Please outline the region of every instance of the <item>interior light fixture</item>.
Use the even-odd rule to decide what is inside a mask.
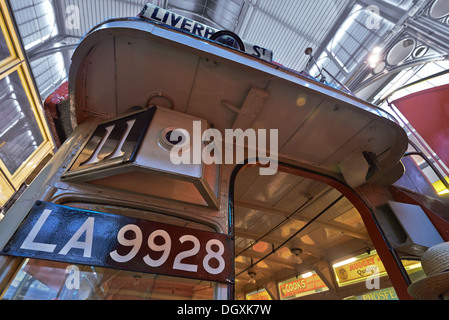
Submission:
[[[303,274],[302,273],[301,278],[307,278],[313,276],[313,272],[308,272]]]
[[[356,261],[358,260],[354,257],[347,259],[343,261],[336,263],[331,266],[334,268],[338,268],[336,267],[342,266]]]
[[[138,286],[140,284],[141,276],[139,275],[134,275],[133,278],[133,284],[134,286]]]
[[[292,248],[291,251],[293,259],[293,263],[297,264],[301,264],[303,262],[302,258],[303,252],[303,250],[299,248]]]
[[[256,273],[252,271],[248,271],[248,274],[250,278],[249,281],[252,284],[256,284]]]

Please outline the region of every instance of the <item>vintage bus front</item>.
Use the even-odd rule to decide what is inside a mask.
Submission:
[[[261,285],[271,298],[290,299],[313,293],[338,299],[364,290],[359,281],[365,279],[365,272],[336,277],[330,264],[339,265],[352,256],[376,253],[378,257],[363,257],[363,264],[382,260],[382,286],[396,289],[394,296],[406,300],[409,281],[397,250],[385,233],[389,225],[381,226],[375,213],[393,198],[388,187],[405,173],[400,161],[407,148],[407,136],[388,114],[348,93],[340,91],[271,62],[271,54],[267,49],[234,47],[226,34],[224,44],[204,36],[206,28],[159,8],[147,7],[140,17],[105,21],[87,34],[74,53],[69,78],[70,120],[74,130],[47,165],[0,222],[0,291],[3,299],[241,299]],[[309,289],[300,289],[288,279],[302,279],[301,274],[309,274]],[[406,252],[421,252],[423,247],[416,246]],[[256,53],[269,53],[265,58]],[[170,20],[178,26],[167,25]]]
[[[226,194],[219,191],[224,188],[218,164],[205,164],[201,158],[191,164],[176,164],[171,159],[174,147],[185,145],[185,139],[203,133],[209,125],[205,120],[175,110],[166,98],[169,93],[178,107],[191,89],[185,81],[186,69],[195,68],[192,54],[176,51],[164,41],[181,45],[165,36],[186,37],[139,19],[104,23],[87,35],[75,52],[69,81],[74,132],[1,222],[2,299],[230,299],[234,280],[233,253]],[[172,133],[177,128],[186,128],[184,140],[173,140]],[[205,146],[201,141],[192,146],[192,151],[201,152]],[[199,125],[199,132],[193,132],[193,122]],[[166,33],[162,36],[157,35],[156,29]]]

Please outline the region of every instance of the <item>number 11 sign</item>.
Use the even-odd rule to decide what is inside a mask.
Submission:
[[[37,201],[25,221],[3,250],[1,254],[48,260],[150,273],[178,276],[233,284],[233,242],[228,235],[187,228],[145,220],[58,205],[52,203]]]

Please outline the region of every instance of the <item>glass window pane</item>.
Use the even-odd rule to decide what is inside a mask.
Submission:
[[[6,42],[5,37],[1,29],[0,32],[0,60],[3,60],[11,56],[9,49]]]
[[[152,300],[156,299],[173,300],[213,300],[214,283],[206,281],[171,277],[162,275],[150,274],[78,265],[71,265],[64,263],[31,259],[27,259],[7,290],[2,297],[3,300]]]
[[[0,158],[3,162],[11,174],[14,174],[17,170],[44,141],[27,96],[17,71],[0,80],[0,115],[1,113],[0,122]]]

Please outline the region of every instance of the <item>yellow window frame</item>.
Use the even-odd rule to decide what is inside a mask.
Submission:
[[[31,107],[36,122],[43,138],[43,142],[14,173],[10,173],[0,158],[0,184],[2,196],[0,199],[0,206],[5,204],[5,198],[9,198],[11,189],[15,192],[46,156],[53,154],[55,148],[47,122],[46,123],[41,100],[34,83],[33,78],[24,54],[23,48],[13,22],[9,8],[5,0],[0,0],[0,27],[10,52],[10,56],[0,62],[0,79],[2,79],[10,74],[17,72],[20,78],[22,86],[25,92]]]
[[[10,22],[12,21],[10,19],[4,19],[10,17],[6,13],[8,12],[3,0],[0,0],[0,12],[1,10],[0,19],[0,28],[3,34],[8,48],[10,53],[9,57],[6,58],[0,61],[0,74],[4,72],[4,70],[10,69],[12,66],[16,65],[22,61],[23,61],[23,57],[19,57],[15,48],[18,44],[20,47],[20,43],[14,43],[12,38],[10,37],[8,29],[8,25],[7,20]]]

